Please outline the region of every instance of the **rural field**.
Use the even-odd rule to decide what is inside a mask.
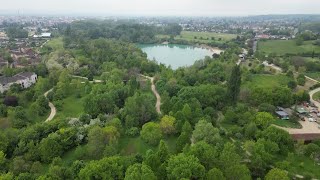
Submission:
[[[315,51],[316,53],[320,53],[320,46],[317,46],[313,45],[313,41],[305,41],[302,46],[297,46],[294,40],[269,40],[267,41],[260,41],[258,44],[258,50],[265,53],[269,54],[270,53],[275,53],[278,55],[283,55],[288,53],[291,54],[296,54],[310,52]]]
[[[290,80],[290,78],[284,75],[272,75],[264,74],[261,74],[257,75],[252,75],[251,80],[243,84],[244,87],[252,87],[254,86],[262,88],[270,88],[280,86],[287,86],[287,85]]]
[[[237,37],[237,35],[235,34],[218,33],[208,32],[199,32],[187,31],[183,31],[182,30],[181,35],[175,37],[175,40],[184,40],[190,42],[210,43],[213,42],[226,42],[231,40]],[[162,38],[167,38],[170,36],[166,35],[157,35],[157,38],[161,39]],[[221,38],[220,40],[218,39]],[[212,39],[213,38],[215,39]]]

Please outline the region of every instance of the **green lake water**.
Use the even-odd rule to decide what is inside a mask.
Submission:
[[[169,65],[174,69],[185,66],[189,66],[193,64],[197,60],[204,59],[205,56],[209,56],[211,57],[213,53],[210,50],[187,45],[169,44],[170,45],[150,44],[139,44],[138,47],[140,47],[144,53],[145,52],[148,56],[148,59],[152,60],[156,60],[157,62],[162,63],[166,65]]]

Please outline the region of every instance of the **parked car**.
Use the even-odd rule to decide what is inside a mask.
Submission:
[[[309,117],[308,120],[310,122],[315,122],[315,120],[314,119]]]

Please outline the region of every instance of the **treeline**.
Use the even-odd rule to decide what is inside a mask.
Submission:
[[[27,38],[28,36],[28,31],[23,29],[23,27],[17,26],[11,26],[7,28],[6,29],[6,33],[9,38]]]
[[[118,22],[108,21],[78,21],[80,22],[75,22],[70,25],[60,26],[60,33],[64,35],[66,39],[74,40],[86,38],[92,39],[105,38],[114,39],[127,42],[138,43],[152,43],[156,42],[155,35],[158,34],[165,34],[174,36],[179,35],[183,28],[177,24],[170,24],[157,27],[155,26],[123,22],[122,21]]]

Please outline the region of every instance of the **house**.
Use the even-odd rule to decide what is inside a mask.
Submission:
[[[289,114],[284,111],[276,111],[276,114],[280,119],[285,120],[289,120]]]
[[[11,77],[0,77],[0,92],[2,93],[10,89],[10,86],[14,84],[18,84],[23,88],[27,88],[31,86],[31,85],[36,83],[37,79],[37,74],[36,74],[33,72],[23,72],[18,74],[17,74]]]

